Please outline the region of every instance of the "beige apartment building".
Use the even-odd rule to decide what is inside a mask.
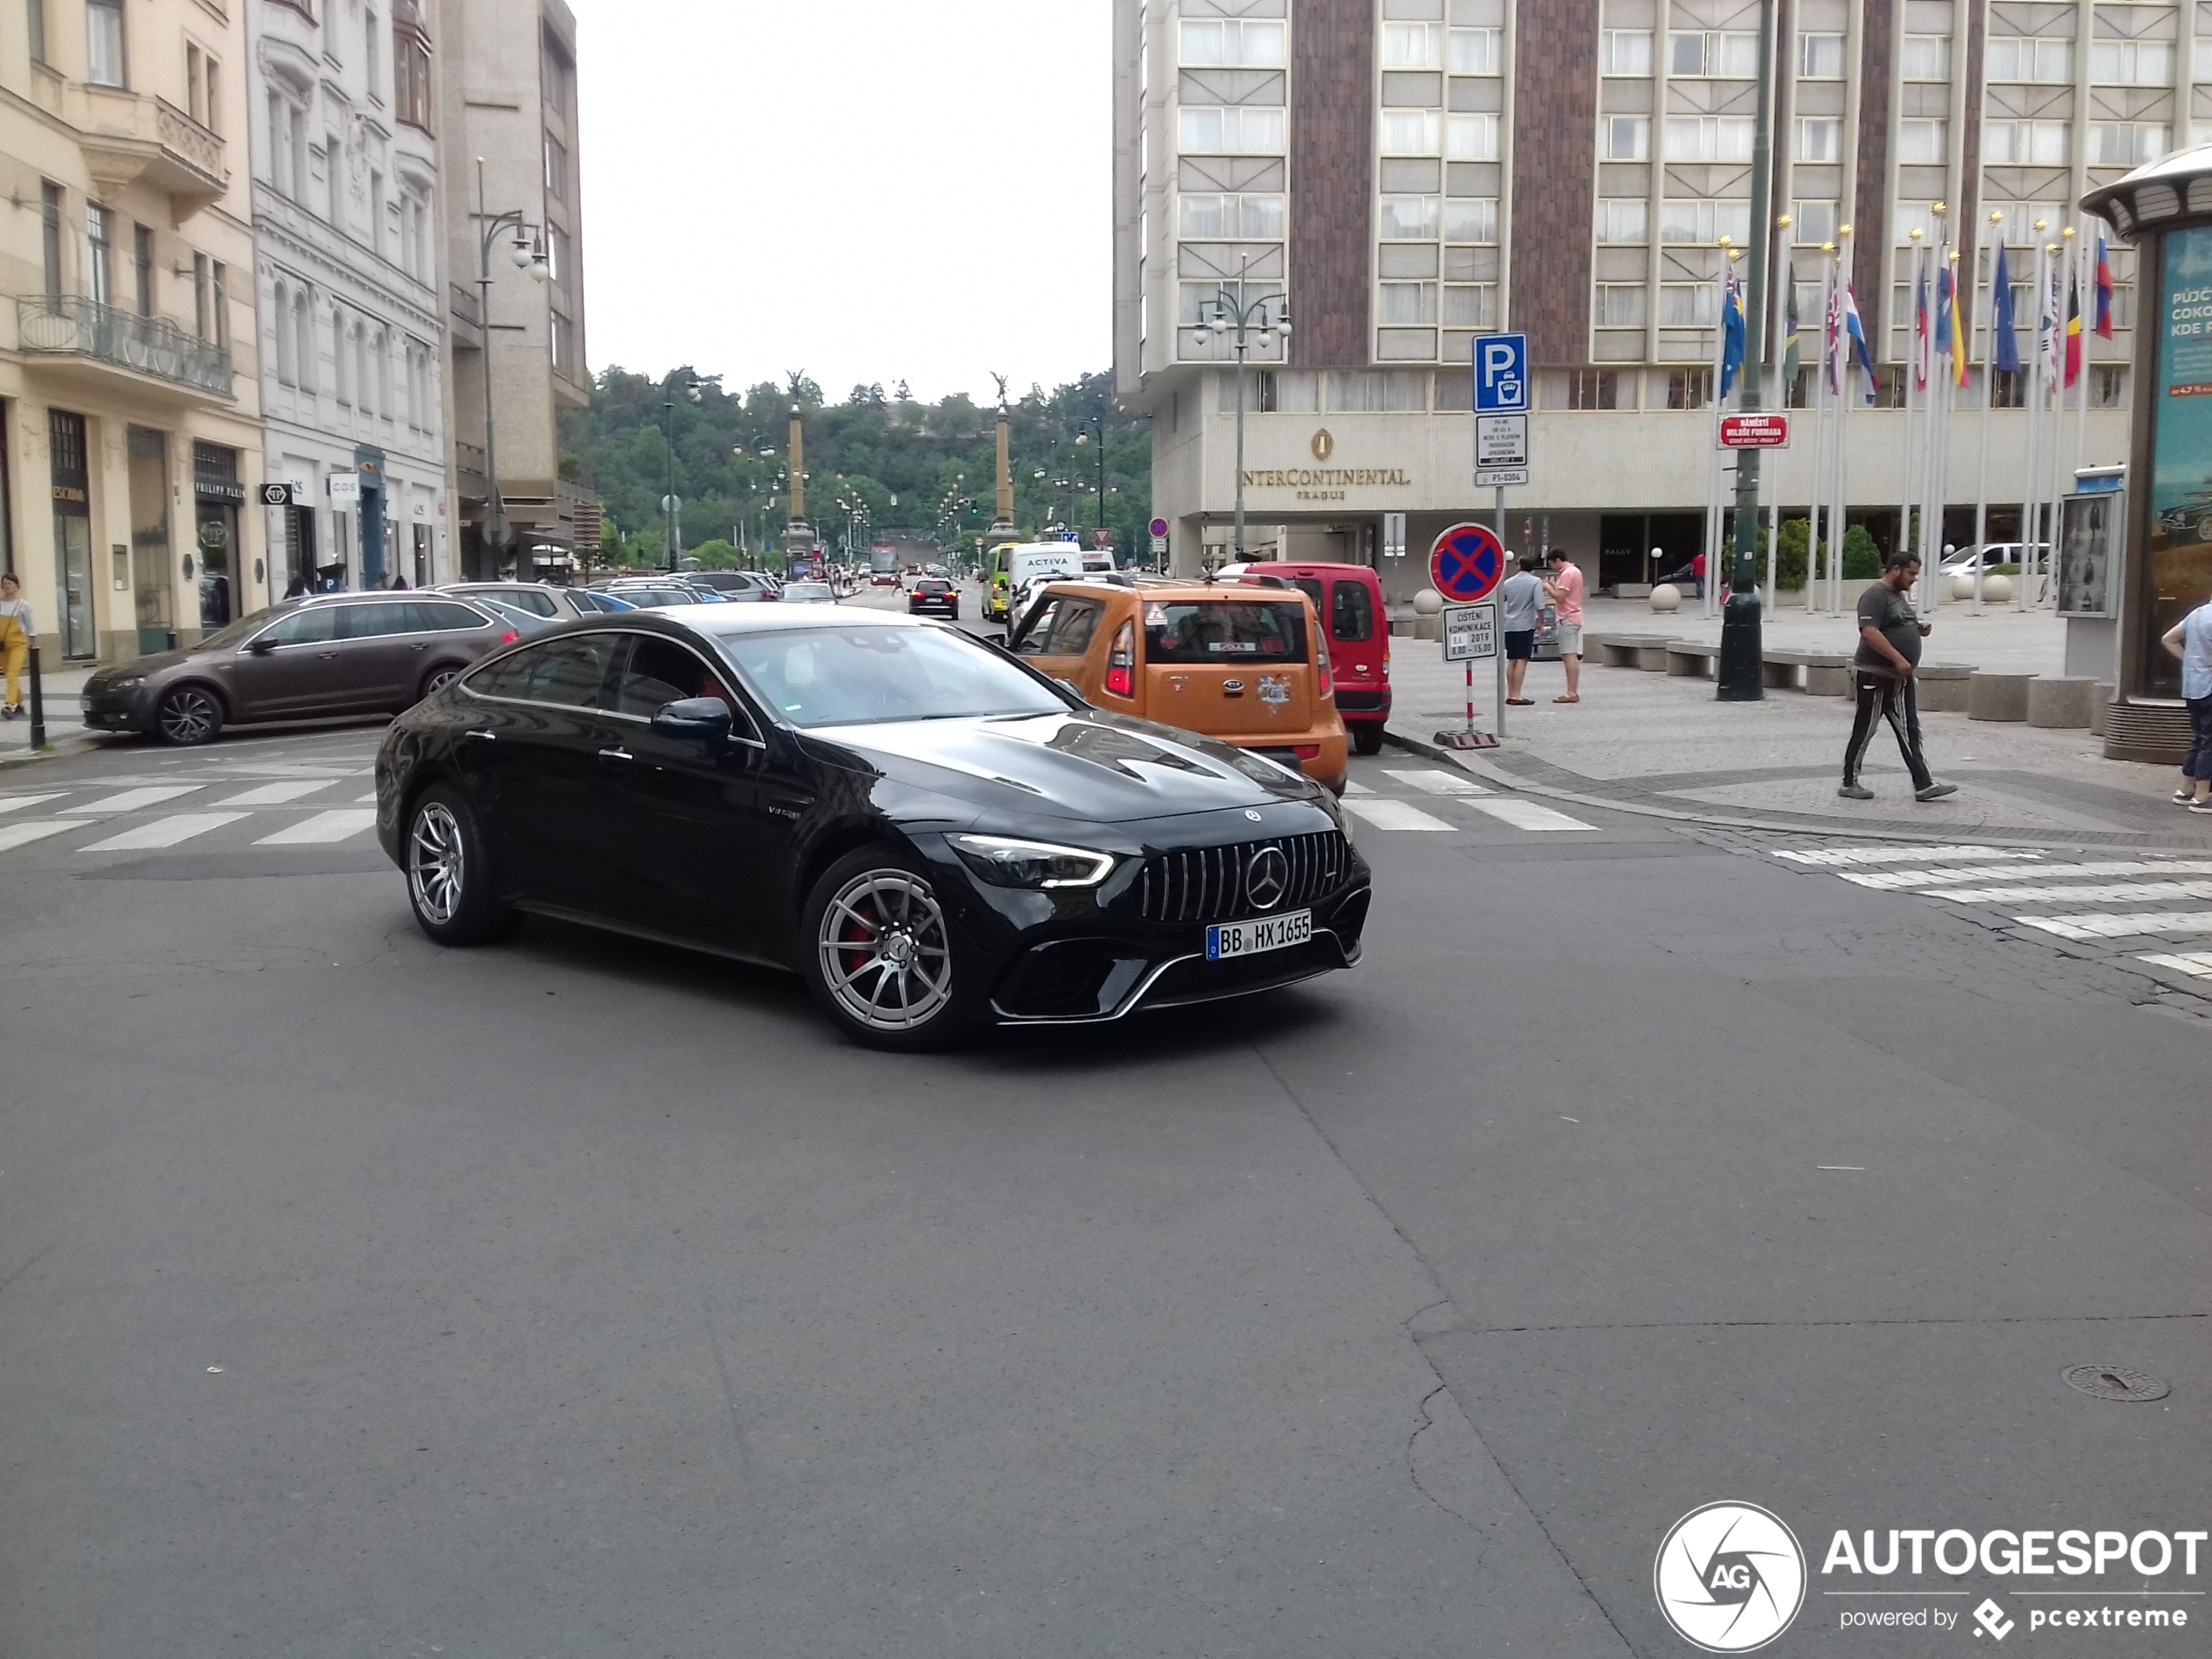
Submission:
[[[461,571],[486,577],[505,568],[546,576],[566,568],[580,545],[597,546],[596,508],[590,494],[559,476],[558,411],[585,407],[591,386],[585,363],[584,273],[577,130],[576,21],[563,0],[435,0],[431,32],[440,44],[438,133],[449,351],[446,381]],[[514,528],[510,546],[488,544],[484,529],[496,502]]]
[[[0,164],[9,210],[0,219],[0,563],[23,578],[46,664],[117,660],[197,637],[265,601],[268,572],[263,514],[246,506],[263,470],[253,311],[253,252],[242,97],[246,44],[239,0],[13,0],[0,8]]]

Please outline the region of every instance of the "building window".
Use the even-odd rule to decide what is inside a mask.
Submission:
[[[2092,123],[2089,131],[2089,164],[2094,165],[2138,166],[2161,158],[2170,147],[2170,127],[2161,123]]]
[[[44,292],[49,298],[57,298],[64,293],[64,278],[62,253],[63,188],[50,181],[42,181],[40,203]]]
[[[1750,159],[1755,141],[1756,122],[1752,118],[1730,117],[1669,117],[1665,123],[1666,158],[1671,161],[1729,161]]]
[[[1285,233],[1285,198],[1278,194],[1184,194],[1178,202],[1180,235],[1188,239],[1281,239]]]
[[[1662,327],[1710,327],[1716,322],[1717,312],[1717,287],[1714,282],[1662,283],[1660,289],[1658,320]]]
[[[555,311],[550,317],[550,355],[553,372],[567,379],[576,379],[574,330],[570,319]]]
[[[1665,199],[1659,205],[1660,239],[1662,242],[1712,245],[1725,239],[1737,245],[1748,245],[1750,228],[1750,202],[1709,199]]]
[[[274,349],[274,373],[279,384],[293,387],[297,381],[295,343],[292,332],[291,300],[287,284],[280,280],[273,284],[273,310],[276,317]]]
[[[1383,196],[1379,202],[1379,238],[1383,240],[1435,240],[1439,234],[1440,199],[1433,196]]]
[[[1436,112],[1426,111],[1382,111],[1379,119],[1379,154],[1435,156],[1441,147],[1441,120]]]
[[[1797,144],[1794,159],[1804,162],[1835,162],[1840,158],[1842,123],[1839,118],[1828,117],[1798,118],[1796,123]]]
[[[1799,37],[1799,76],[1804,78],[1822,79],[1843,78],[1844,71],[1844,37],[1839,33],[1807,33]]]
[[[340,141],[335,134],[330,134],[326,138],[325,156],[327,193],[327,220],[334,227],[344,228],[342,170],[343,159]]]
[[[141,316],[151,317],[154,311],[153,268],[153,233],[149,226],[136,224],[133,228],[132,262],[137,312]]]
[[[1938,118],[1902,119],[1898,123],[1897,158],[1903,163],[1942,164],[1947,158],[1947,120]]]
[[[194,295],[194,334],[205,341],[210,337],[211,304],[209,262],[206,254],[195,252],[192,257]]]
[[[544,188],[548,199],[566,203],[568,158],[565,146],[549,132],[544,137]]]
[[[103,307],[112,304],[112,212],[104,206],[88,202],[85,207],[85,229],[87,256],[85,277],[87,297]]]
[[[1932,202],[1902,201],[1897,204],[1892,214],[1891,226],[1896,245],[1902,247],[1910,246],[1916,232],[1932,246],[1939,241],[1937,217]]]
[[[1595,321],[1598,327],[1642,327],[1647,320],[1646,288],[1641,284],[1599,284],[1595,291]]]
[[[1570,370],[1568,378],[1568,407],[1576,410],[1615,409],[1619,407],[1620,377],[1616,371],[1589,368]]]
[[[1951,78],[1950,58],[1950,38],[1946,36],[1907,34],[1901,41],[1901,78],[1909,81],[1947,81]]]
[[[1694,410],[1710,407],[1712,402],[1712,371],[1709,368],[1685,368],[1669,371],[1666,407],[1671,410]]]
[[[1652,36],[1649,30],[1606,30],[1602,34],[1600,57],[1601,74],[1613,76],[1649,76],[1652,64]]]
[[[1185,153],[1281,153],[1285,147],[1285,111],[1280,108],[1239,106],[1183,107],[1178,112],[1179,148]]]
[[[2200,34],[2194,42],[2193,55],[2193,79],[2199,82],[2212,81],[2212,36]]]
[[[2072,59],[2073,42],[2066,37],[2010,37],[1992,35],[1986,44],[1986,78],[1991,82],[2067,84],[2073,80]]]
[[[127,85],[127,64],[123,0],[86,0],[88,58],[87,79],[93,84],[120,88]]]
[[[1453,198],[1446,199],[1443,206],[1443,239],[1446,242],[1465,244],[1490,244],[1497,241],[1497,198]]]
[[[1984,165],[2063,165],[2068,163],[2070,124],[2061,121],[1987,121],[1984,126],[1983,157]]]
[[[2167,87],[2173,85],[2174,51],[2171,42],[2151,40],[2097,40],[2090,47],[2091,81],[2107,84]]]
[[[338,405],[350,408],[349,354],[347,349],[343,313],[334,307],[332,317],[333,365],[334,368],[334,395]]]
[[[1383,25],[1382,67],[1391,70],[1434,70],[1442,68],[1442,28],[1434,23],[1386,22]]]
[[[1379,320],[1385,325],[1405,326],[1432,325],[1437,321],[1437,290],[1434,283],[1386,281],[1379,285]]]
[[[1991,370],[1987,393],[1990,407],[1997,408],[2018,408],[2024,407],[2024,391],[2027,377],[2026,370],[2010,371]]]
[[[395,28],[394,44],[394,103],[396,119],[427,132],[432,130],[431,57],[428,45],[420,37],[402,28]]]
[[[2125,408],[2128,388],[2128,368],[2124,365],[2093,365],[2090,386],[2090,397],[2094,407],[2104,408]]]
[[[1279,68],[1286,66],[1285,27],[1282,22],[1256,20],[1183,21],[1180,30],[1181,64],[1187,67],[1244,67]]]
[[[212,340],[217,346],[227,350],[231,342],[226,265],[220,261],[210,261],[210,287],[212,317]]]
[[[1597,205],[1596,239],[1605,244],[1643,244],[1649,241],[1649,202],[1642,198],[1602,199]]]
[[[1675,32],[1669,35],[1669,73],[1676,77],[1755,78],[1757,73],[1757,34],[1731,30],[1728,32]]]
[[[1837,204],[1832,201],[1800,199],[1792,203],[1792,234],[1795,244],[1817,246],[1835,240],[1838,220]]]
[[[47,60],[45,16],[45,0],[27,0],[27,21],[29,53],[31,62],[44,64]]]
[[[381,51],[380,19],[374,9],[364,12],[364,73],[367,93],[372,101],[381,103]]]
[[[1445,326],[1482,329],[1496,327],[1496,289],[1494,284],[1447,284],[1442,290],[1441,320]]]
[[[1648,117],[1629,116],[1610,116],[1602,122],[1602,152],[1604,159],[1621,161],[1642,161],[1649,158],[1650,122]]]
[[[1452,72],[1465,74],[1498,74],[1501,68],[1501,31],[1496,29],[1452,29],[1447,37],[1447,65]]]
[[[1500,118],[1497,114],[1453,114],[1446,118],[1446,154],[1448,159],[1461,160],[1494,161],[1500,158]]]
[[[313,308],[309,294],[304,290],[293,298],[291,316],[297,385],[301,391],[312,395],[317,386],[316,365],[317,351]]]

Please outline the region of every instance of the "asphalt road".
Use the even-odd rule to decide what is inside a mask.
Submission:
[[[541,921],[502,948],[448,954],[421,940],[370,835],[343,831],[377,735],[361,728],[233,742],[190,756],[132,746],[0,775],[0,826],[66,818],[131,791],[190,790],[0,850],[0,1655],[57,1659],[298,1655],[1290,1656],[1688,1654],[1654,1601],[1653,1554],[1676,1518],[1711,1500],[1748,1500],[1785,1518],[1809,1554],[1813,1593],[1776,1652],[1898,1654],[1993,1647],[1973,1630],[1841,1631],[1845,1609],[2002,1605],[2033,1652],[2202,1653],[2202,1627],[2056,1642],[2020,1591],[2190,1589],[2212,1576],[1925,1577],[1894,1603],[1835,1597],[1818,1567],[1837,1528],[2204,1528],[2212,1487],[2205,1023],[2132,997],[2131,981],[1942,907],[1652,821],[1576,811],[1585,827],[1521,828],[1404,755],[1354,763],[1379,896],[1360,969],[1272,997],[1099,1031],[1001,1034],[948,1057],[901,1061],[844,1046],[783,977]],[[2172,1385],[2155,1403],[2099,1400],[2060,1382],[2075,1363],[2132,1366]],[[283,784],[233,820],[162,846],[152,824]]]

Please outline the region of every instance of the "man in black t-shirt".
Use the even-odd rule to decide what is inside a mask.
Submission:
[[[1935,782],[1923,757],[1913,680],[1929,625],[1918,620],[1908,596],[1919,575],[1920,559],[1902,550],[1892,556],[1882,577],[1861,594],[1857,609],[1859,640],[1853,664],[1857,701],[1856,715],[1846,752],[1839,797],[1858,800],[1873,799],[1873,792],[1858,780],[1877,718],[1891,725],[1911,774],[1917,801],[1932,801],[1955,792],[1956,785]]]

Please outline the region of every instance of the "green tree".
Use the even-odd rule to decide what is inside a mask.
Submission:
[[[1848,527],[1844,542],[1844,576],[1846,580],[1870,579],[1881,575],[1882,561],[1878,546],[1864,525],[1853,524]]]

